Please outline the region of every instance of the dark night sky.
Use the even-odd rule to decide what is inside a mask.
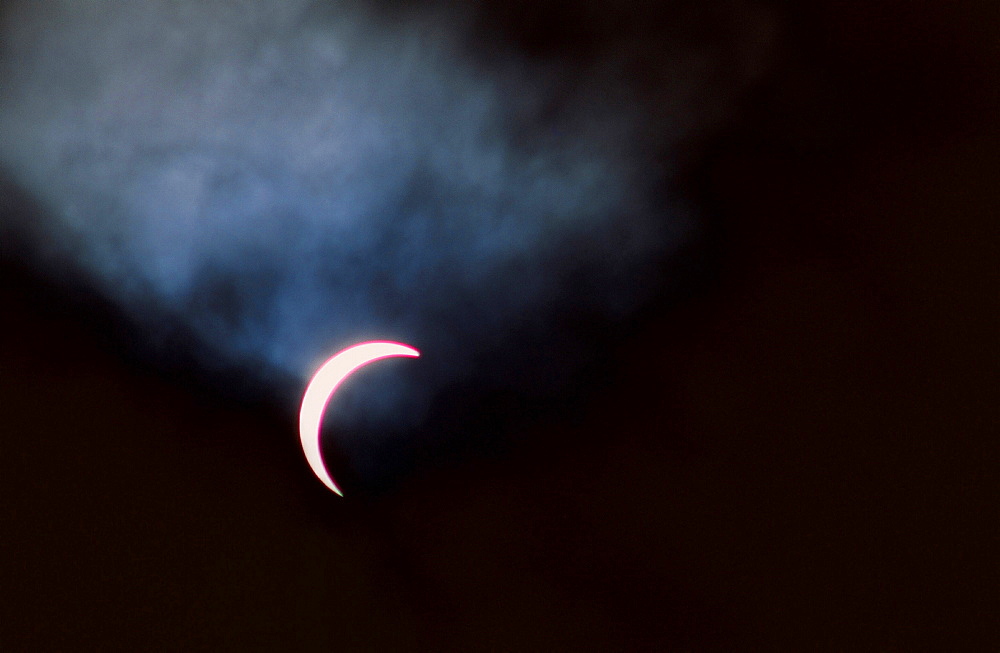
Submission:
[[[775,65],[727,127],[706,146],[683,177],[711,227],[696,279],[601,335],[604,351],[574,395],[545,408],[506,397],[484,400],[512,435],[501,444],[451,456],[431,455],[386,489],[336,498],[313,478],[302,459],[292,416],[268,402],[228,394],[198,376],[150,362],[129,345],[135,333],[111,307],[80,288],[43,281],[10,256],[0,269],[0,410],[2,482],[0,649],[9,650],[817,650],[994,650],[1000,645],[997,510],[998,271],[1000,18],[989,2],[818,2],[810,9],[773,4],[783,26]],[[501,24],[523,26],[532,15],[535,29],[510,28],[526,50],[573,50],[587,24],[555,19],[574,10],[533,13],[524,3],[500,13]],[[25,211],[26,200],[7,189],[3,211]]]

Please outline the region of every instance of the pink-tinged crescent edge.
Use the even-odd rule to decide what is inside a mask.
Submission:
[[[388,341],[373,341],[362,343],[346,348],[329,359],[318,368],[309,383],[304,394],[299,415],[299,429],[301,444],[309,466],[318,478],[331,490],[339,495],[343,494],[329,474],[323,461],[320,446],[321,429],[324,412],[333,395],[341,384],[356,370],[378,360],[393,357],[419,357],[420,353],[414,348],[403,343]]]

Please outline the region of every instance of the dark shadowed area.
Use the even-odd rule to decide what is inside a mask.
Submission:
[[[497,3],[459,10],[450,5],[291,3],[270,12],[268,3],[155,3],[107,17],[60,2],[5,6],[0,79],[0,325],[0,650],[424,650],[432,651],[995,650],[1000,643],[997,502],[1000,150],[1000,19],[990,3],[928,2],[700,4]],[[327,461],[348,497],[334,497],[310,474],[299,447],[294,410],[304,377],[331,342],[371,335],[409,340],[425,349],[421,361],[388,361],[347,388],[328,424]]]

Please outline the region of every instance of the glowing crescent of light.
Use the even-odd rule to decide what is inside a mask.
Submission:
[[[299,426],[301,444],[309,465],[317,477],[331,490],[341,496],[344,496],[327,471],[323,461],[320,449],[320,434],[323,415],[327,405],[340,384],[356,370],[374,361],[391,357],[419,357],[419,352],[410,346],[397,342],[376,341],[362,343],[348,348],[338,353],[321,365],[312,378],[304,394],[300,411]]]

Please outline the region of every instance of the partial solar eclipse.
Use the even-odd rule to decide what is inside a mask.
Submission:
[[[354,345],[338,353],[321,365],[312,378],[304,394],[300,411],[299,424],[301,444],[310,468],[321,481],[331,490],[341,496],[344,495],[329,474],[324,464],[320,448],[321,425],[325,410],[334,393],[346,378],[358,369],[377,360],[392,357],[419,357],[419,351],[402,343],[387,341],[374,341]]]

